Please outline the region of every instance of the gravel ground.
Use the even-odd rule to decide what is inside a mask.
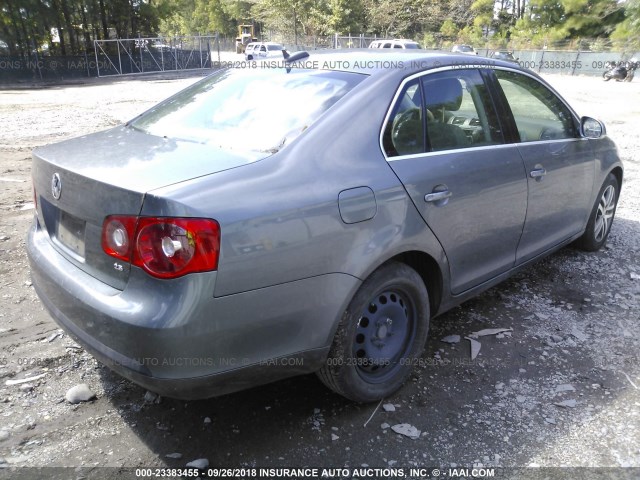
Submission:
[[[190,461],[206,457],[212,467],[276,467],[309,466],[329,467],[496,466],[525,466],[640,467],[640,346],[637,331],[640,296],[640,141],[636,131],[640,113],[640,83],[604,83],[597,78],[548,76],[548,80],[582,113],[603,119],[625,162],[626,177],[616,219],[607,247],[593,255],[567,248],[434,321],[425,355],[408,385],[381,406],[353,404],[327,391],[314,376],[295,378],[216,399],[192,402],[156,398],[101,366],[58,329],[39,302],[31,285],[24,237],[33,216],[29,154],[34,147],[119,124],[163,98],[195,81],[196,77],[176,79],[151,77],[32,89],[0,90],[0,117],[4,119],[0,143],[0,466],[40,466],[183,467]],[[479,337],[482,347],[476,361],[469,360],[469,341],[451,344],[440,341],[447,335],[466,335],[486,328],[509,328],[507,333]],[[75,405],[63,400],[68,389],[84,382],[97,398]],[[408,424],[420,431],[416,439],[394,432],[399,424]],[[15,386],[5,383],[37,375],[41,377]]]

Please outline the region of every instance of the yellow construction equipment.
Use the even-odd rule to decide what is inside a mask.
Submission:
[[[243,24],[238,26],[238,35],[236,38],[236,53],[244,53],[246,46],[251,42],[255,42],[258,40],[255,36],[254,25],[252,24]]]

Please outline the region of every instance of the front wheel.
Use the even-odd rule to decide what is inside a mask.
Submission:
[[[604,72],[606,73],[603,73],[603,78],[605,82],[610,80],[612,77],[608,72]]]
[[[610,173],[601,188],[587,224],[586,230],[582,237],[578,240],[578,246],[583,249],[589,251],[597,251],[606,243],[614,218],[620,190],[620,186],[616,176]]]
[[[391,262],[382,266],[363,282],[344,313],[325,364],[318,373],[319,378],[327,387],[349,399],[358,402],[372,402],[388,396],[400,388],[410,374],[413,365],[422,352],[427,338],[430,312],[428,292],[422,279],[415,270],[402,263]]]

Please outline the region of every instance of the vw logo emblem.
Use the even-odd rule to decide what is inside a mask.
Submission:
[[[59,199],[61,195],[62,185],[61,179],[59,174],[58,173],[54,173],[52,177],[51,184],[51,190],[53,197],[57,200]]]

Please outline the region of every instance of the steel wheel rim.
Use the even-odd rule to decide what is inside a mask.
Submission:
[[[616,203],[616,192],[614,186],[609,184],[604,191],[599,202],[596,214],[594,229],[594,237],[596,242],[600,242],[604,239],[610,228],[614,215]]]
[[[401,365],[401,361],[408,353],[414,340],[416,332],[416,309],[414,303],[406,292],[398,289],[386,289],[371,298],[360,314],[356,328],[352,352],[354,362],[361,377],[372,383],[381,383],[393,376]]]

